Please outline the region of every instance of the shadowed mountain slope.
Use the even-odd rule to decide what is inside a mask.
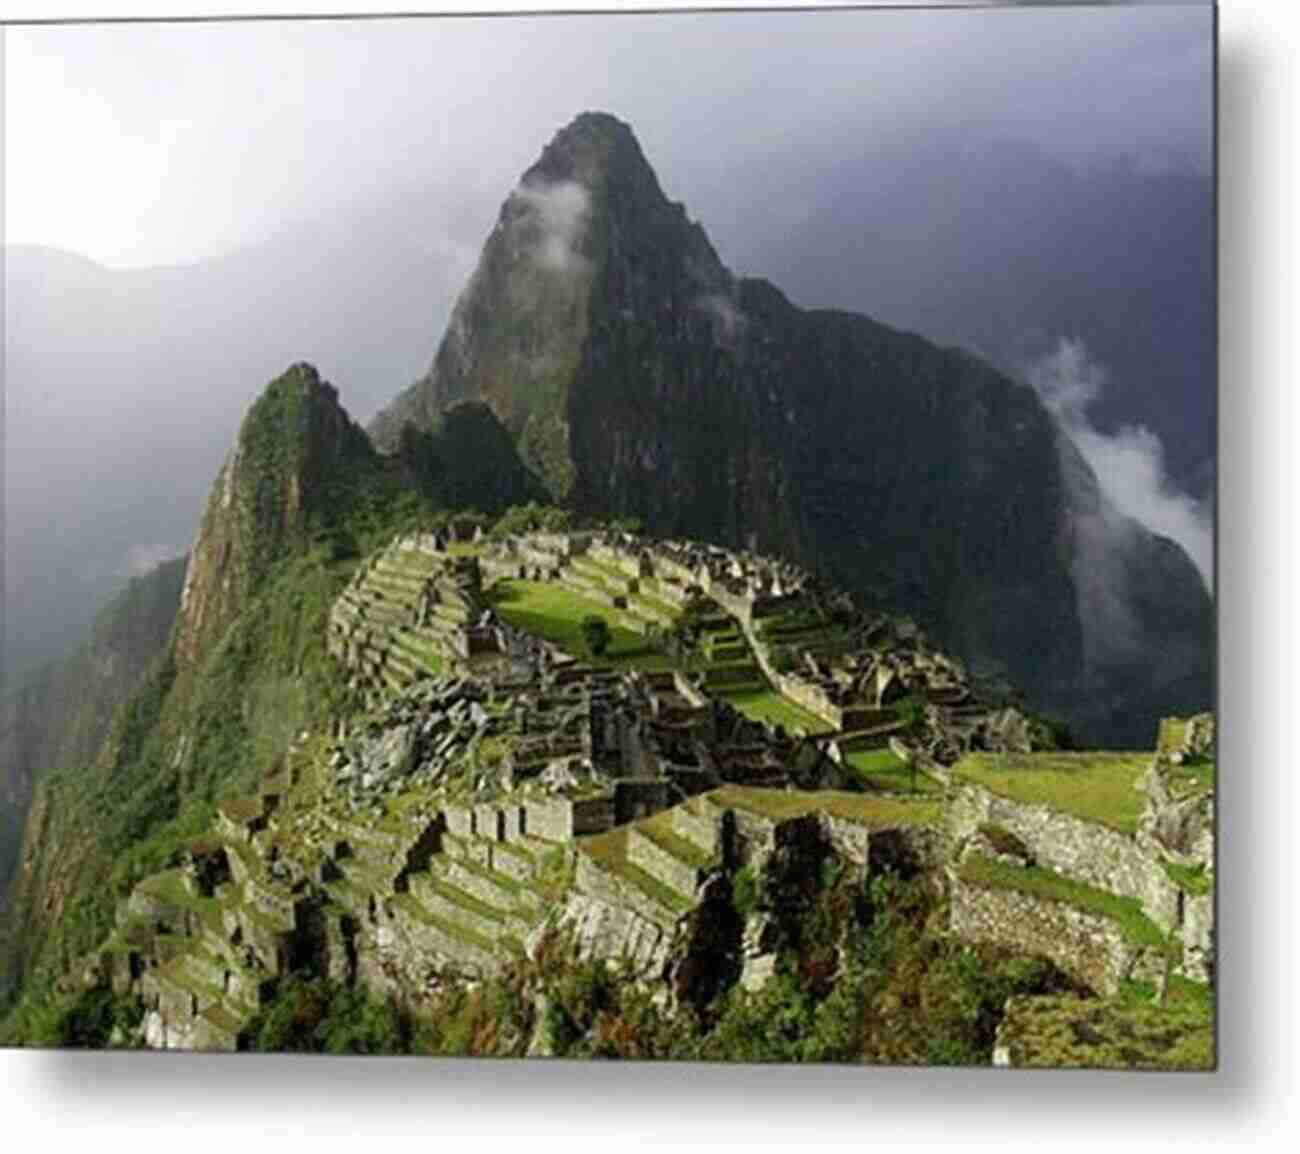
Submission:
[[[554,497],[596,517],[638,516],[652,533],[688,535],[785,554],[877,605],[914,614],[978,673],[1012,681],[1038,706],[1070,717],[1091,741],[1121,745],[1148,732],[1151,715],[1203,708],[1212,693],[1212,603],[1182,550],[1103,505],[1095,480],[1031,390],[964,352],[944,349],[849,312],[799,310],[766,281],[737,278],[722,264],[702,228],[665,195],[629,127],[610,115],[586,112],[555,136],[507,199],[427,375],[377,418],[371,431],[380,447],[394,449],[403,423],[427,429],[446,406],[469,399],[489,404]]]

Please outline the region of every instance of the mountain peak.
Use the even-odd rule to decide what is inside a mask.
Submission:
[[[208,639],[216,637],[237,614],[266,571],[283,555],[305,548],[312,524],[340,495],[340,486],[378,466],[375,454],[362,429],[354,423],[339,402],[338,391],[309,364],[299,361],[269,383],[245,415],[235,444],[217,477],[190,558],[181,600],[178,654],[184,663],[193,661]]]
[[[609,113],[586,110],[558,131],[544,148],[539,158],[520,181],[523,188],[572,182],[580,184],[594,197],[613,191],[636,192],[655,201],[665,200],[653,169],[644,154],[631,126]]]

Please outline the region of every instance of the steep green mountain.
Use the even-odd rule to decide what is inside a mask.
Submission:
[[[94,759],[64,766],[37,783],[24,832],[21,859],[10,893],[10,930],[4,966],[11,991],[19,981],[48,982],[107,932],[115,900],[168,856],[179,842],[209,826],[219,796],[255,786],[299,731],[348,711],[350,698],[325,650],[327,613],[362,556],[399,531],[436,523],[446,495],[489,513],[530,499],[538,490],[501,428],[483,405],[447,415],[446,432],[415,439],[399,458],[382,458],[339,403],[337,391],[308,364],[296,364],[269,385],[249,410],[215,484],[185,572],[174,629],[144,679],[118,709]]]
[[[182,558],[162,564],[146,576],[136,578],[98,613],[90,638],[64,661],[50,663],[0,702],[0,911],[4,905],[3,895],[18,855],[22,826],[37,776],[49,769],[83,766],[94,758],[107,733],[114,714],[138,685],[147,669],[165,647],[178,606],[186,559]]]
[[[382,449],[396,449],[404,423],[427,430],[452,403],[480,399],[493,409],[554,498],[592,516],[640,518],[650,533],[690,536],[787,555],[875,605],[911,613],[978,672],[1018,684],[1040,708],[1065,714],[1091,741],[1118,745],[1144,739],[1153,715],[1204,708],[1212,695],[1212,604],[1183,551],[1109,509],[1099,514],[1095,480],[1031,390],[969,355],[845,312],[799,309],[766,281],[737,278],[722,264],[701,227],[665,195],[629,127],[608,114],[585,113],[556,135],[505,202],[427,375],[375,420],[371,434]]]

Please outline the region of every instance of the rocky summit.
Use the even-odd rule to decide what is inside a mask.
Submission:
[[[473,398],[491,406],[553,498],[595,517],[637,517],[649,531],[753,548],[797,561],[877,607],[910,613],[975,671],[1020,686],[1041,707],[1069,717],[1094,742],[1118,745],[1145,740],[1162,714],[1208,705],[1212,682],[1213,618],[1209,596],[1183,550],[1108,507],[1091,472],[1030,389],[960,350],[942,349],[852,313],[798,308],[767,281],[736,276],[722,264],[700,224],[666,196],[629,126],[607,114],[585,113],[557,134],[507,198],[427,375],[377,418],[371,430],[380,446],[395,447],[401,427],[435,428],[450,405]]]

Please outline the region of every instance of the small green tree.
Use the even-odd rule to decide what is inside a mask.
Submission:
[[[610,628],[603,617],[593,614],[583,618],[580,625],[585,645],[591,656],[598,658],[607,651],[611,640]]]

